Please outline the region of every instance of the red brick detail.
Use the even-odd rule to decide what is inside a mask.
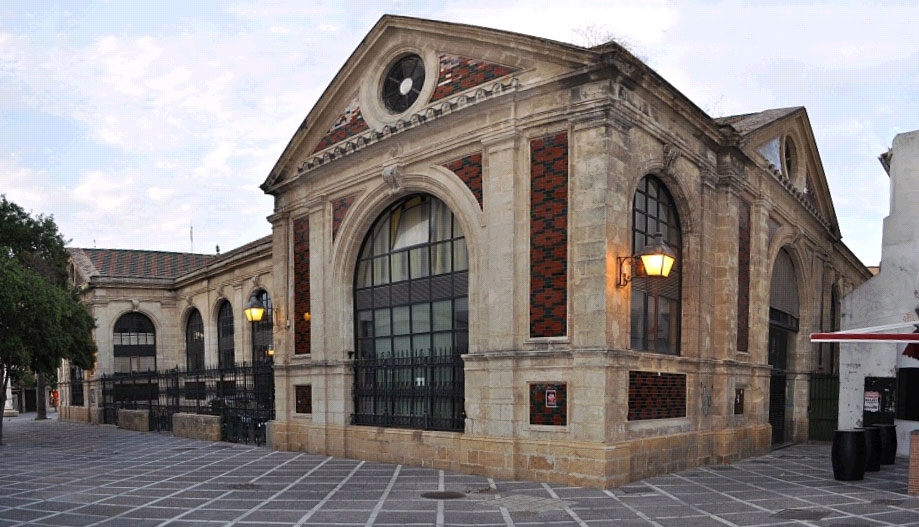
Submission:
[[[337,233],[344,218],[355,199],[355,196],[347,196],[333,201],[332,206],[332,229],[333,241],[336,237]]]
[[[465,184],[470,190],[476,198],[481,208],[483,207],[482,168],[482,153],[476,153],[441,165],[454,172]]]
[[[531,191],[530,258],[530,336],[535,337],[563,336],[567,334],[567,257],[568,235],[567,227],[568,205],[568,139],[566,131],[531,141],[530,148]]]
[[[629,371],[628,421],[686,417],[686,375],[682,374],[636,371]]]
[[[313,151],[315,153],[326,148],[369,129],[369,127],[363,118],[359,105],[358,97],[356,94],[348,105],[336,119],[326,134],[320,140]]]
[[[298,355],[310,353],[311,322],[304,319],[304,313],[310,313],[309,223],[309,218],[305,216],[293,221],[294,247],[294,273],[295,339],[294,353]]]
[[[539,425],[567,426],[567,384],[530,384],[530,424]]]
[[[919,430],[915,430],[910,433],[910,444],[908,486],[908,494],[913,495],[919,495]]]
[[[453,55],[441,54],[439,58],[440,65],[436,87],[430,101],[442,99],[471,88],[518,71],[518,69],[480,60]]]
[[[738,250],[738,275],[737,282],[738,286],[737,299],[737,340],[736,345],[738,351],[747,351],[749,342],[749,305],[750,283],[751,217],[750,207],[748,203],[741,201],[738,212],[739,223]]]

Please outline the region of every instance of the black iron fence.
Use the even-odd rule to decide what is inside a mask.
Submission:
[[[117,424],[117,414],[120,409],[149,410],[151,429],[155,431],[172,431],[172,415],[179,412],[221,416],[221,439],[225,441],[264,444],[266,439],[266,423],[274,418],[274,377],[271,363],[258,362],[188,371],[178,369],[109,375],[101,377],[103,418],[106,424]]]
[[[424,349],[424,354],[413,354],[409,351],[383,357],[357,359],[353,362],[355,411],[351,422],[361,425],[386,426],[452,431],[462,431],[465,423],[464,400],[464,369],[460,350],[443,349],[430,352]]]

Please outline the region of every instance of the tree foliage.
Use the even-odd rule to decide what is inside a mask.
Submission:
[[[10,378],[25,378],[32,373],[52,376],[64,358],[85,369],[93,368],[96,348],[92,335],[94,320],[79,298],[79,293],[68,284],[66,271],[68,258],[63,239],[52,217],[40,215],[33,217],[4,196],[0,196],[0,407],[5,403],[6,389]],[[0,441],[2,441],[2,421],[0,421]]]

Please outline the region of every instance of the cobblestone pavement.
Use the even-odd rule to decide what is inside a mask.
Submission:
[[[110,427],[51,421],[36,422],[29,415],[5,420],[4,446],[0,448],[0,526],[25,525],[61,526],[92,525],[141,527],[156,526],[279,525],[472,525],[521,526],[545,525],[653,527],[792,525],[852,527],[890,525],[919,526],[919,497],[906,496],[907,462],[904,458],[859,482],[843,483],[832,480],[829,445],[799,445],[732,465],[703,467],[637,482],[609,491],[514,481],[503,481],[428,469],[284,452],[233,444],[195,441],[162,434],[129,432]],[[428,499],[425,492],[452,491],[458,499]]]

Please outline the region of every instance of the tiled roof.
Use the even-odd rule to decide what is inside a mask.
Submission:
[[[715,118],[714,121],[721,125],[730,125],[740,134],[745,135],[803,108],[803,107],[776,108],[754,113],[737,115]]]
[[[110,277],[157,278],[174,278],[204,265],[214,259],[214,255],[138,250],[106,249],[85,249],[73,248],[69,250],[75,258],[80,252],[87,258],[94,268],[89,274]]]

